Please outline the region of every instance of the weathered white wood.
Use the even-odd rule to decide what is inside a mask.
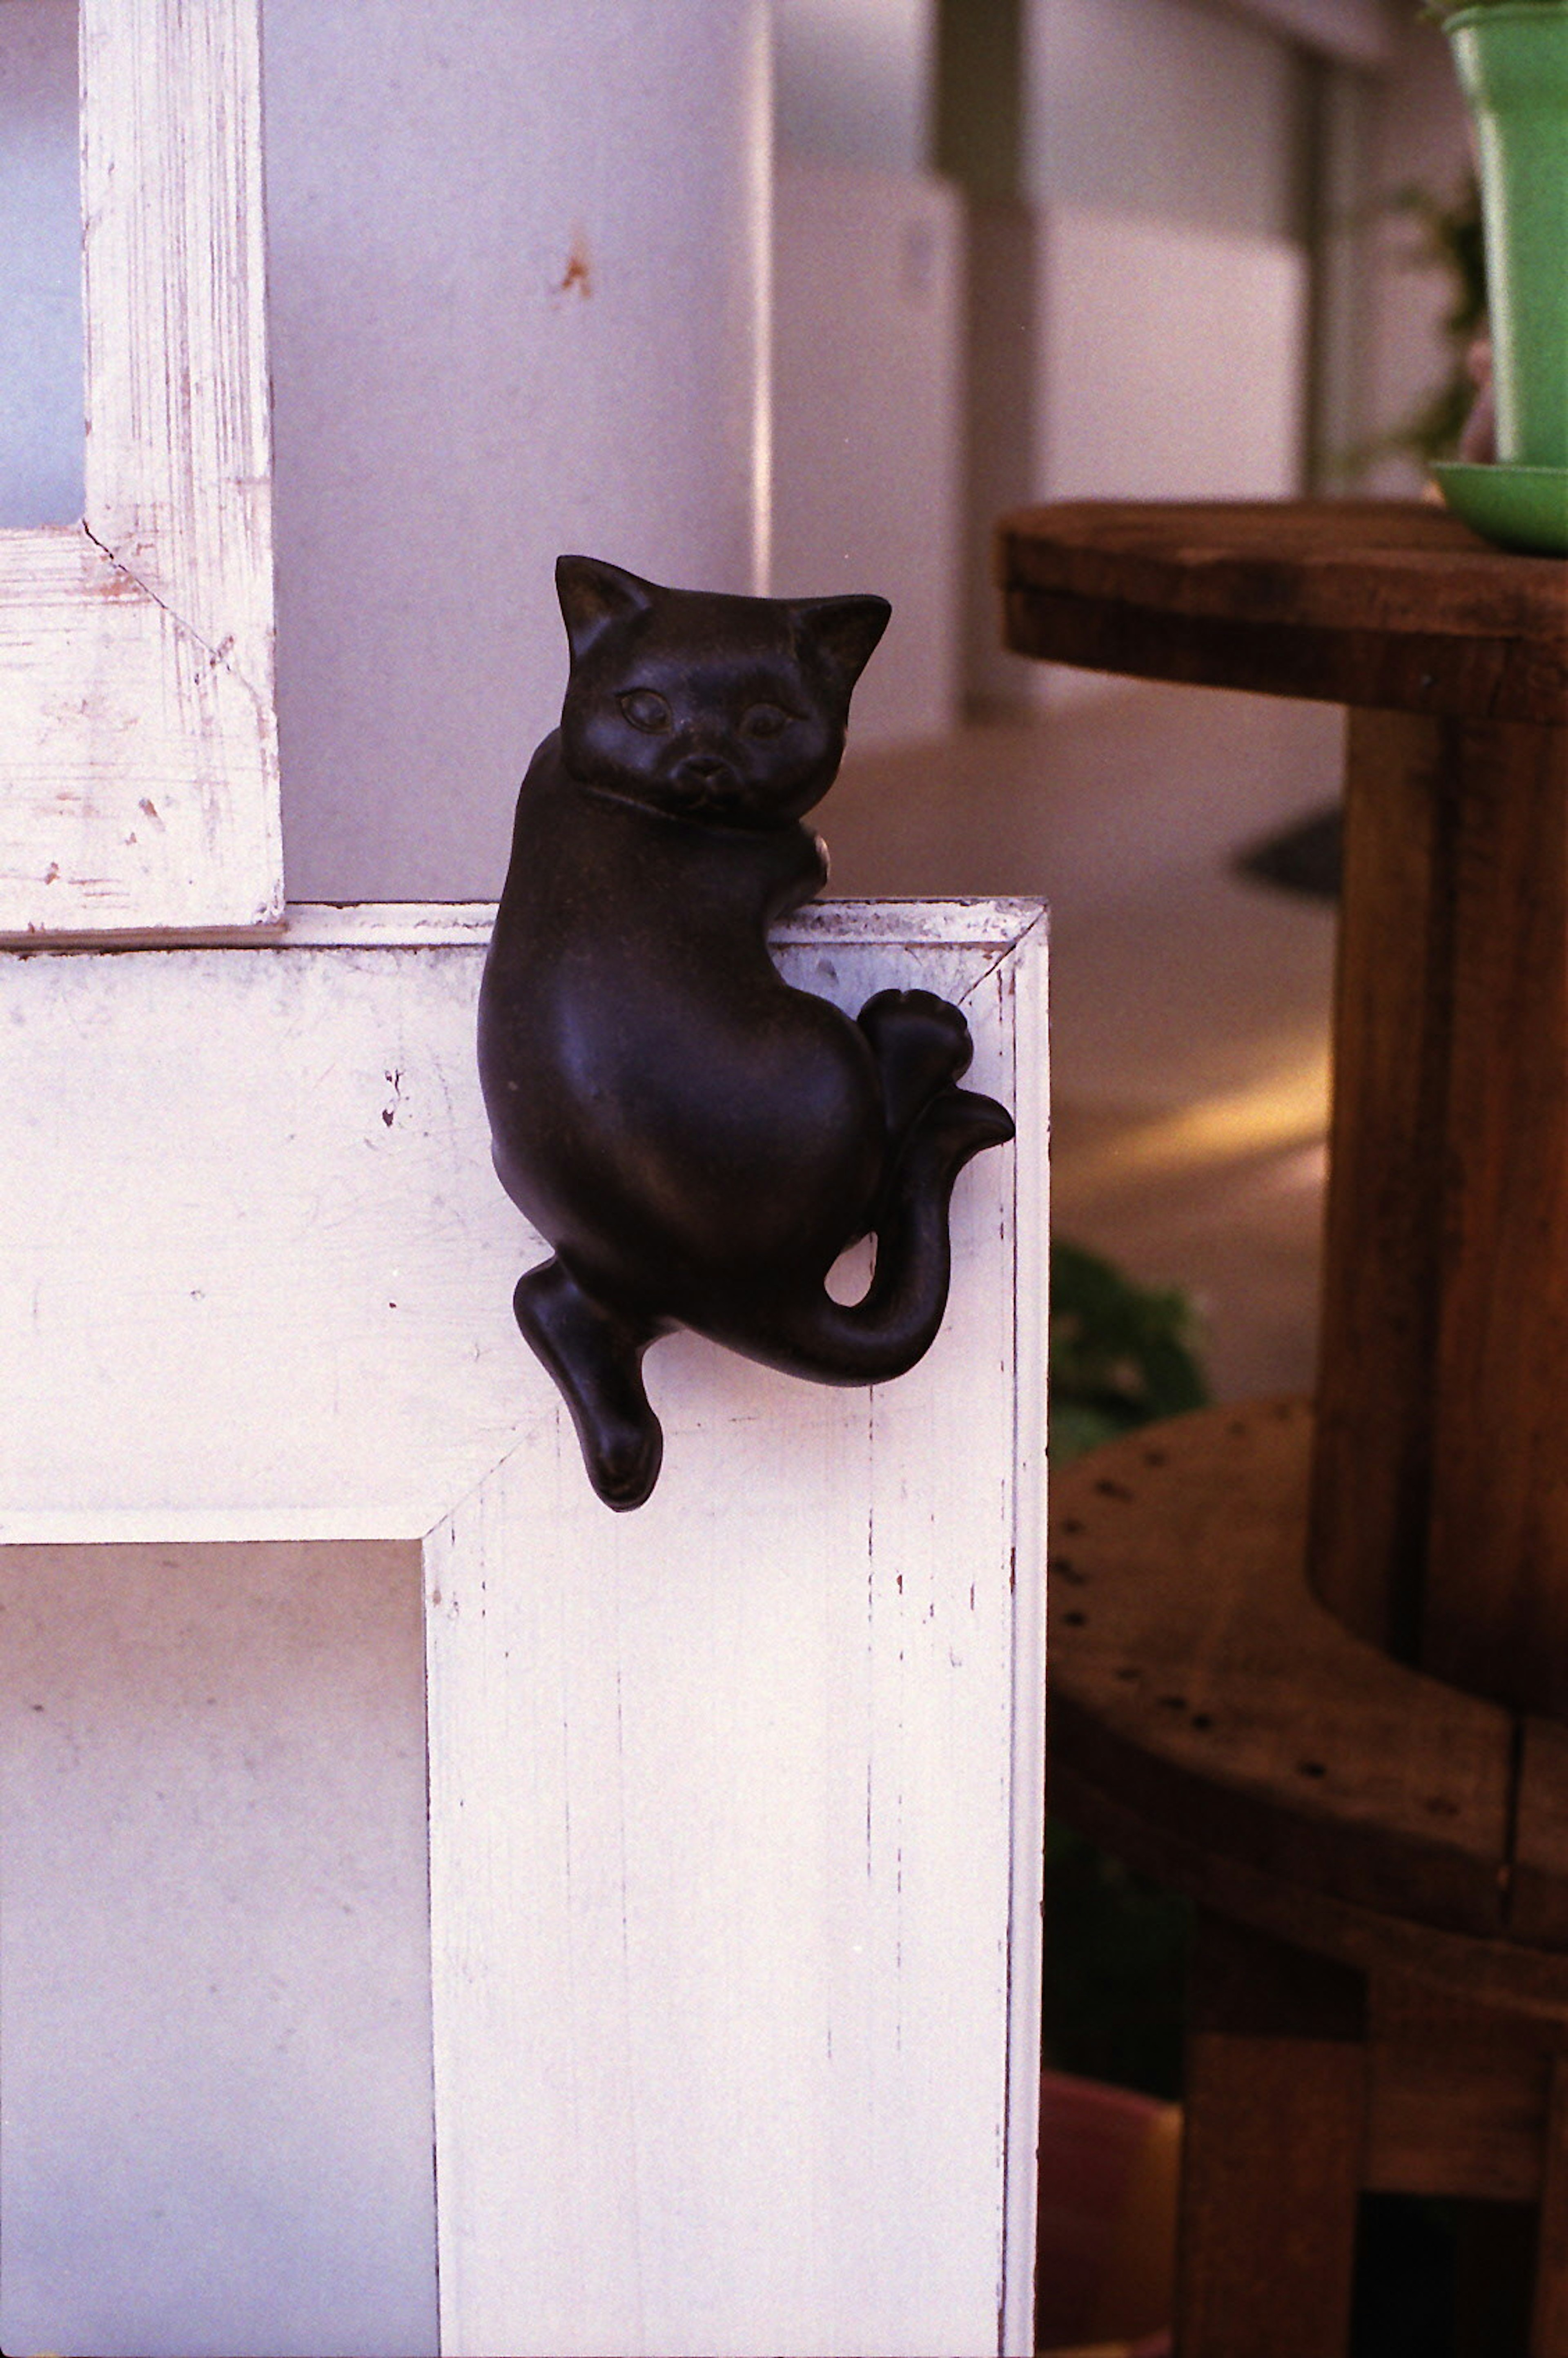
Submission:
[[[81,0],[86,449],[86,520],[80,528],[0,533],[0,936],[272,925],[282,914],[281,847],[274,703],[270,481],[262,239],[258,0]]]
[[[450,2353],[1026,2351],[1030,2339],[1040,1858],[1044,1118],[1044,930],[1034,903],[840,904],[804,913],[780,940],[785,971],[849,1007],[886,984],[920,983],[964,1001],[977,1038],[976,1081],[1018,1107],[1020,1144],[981,1158],[958,1183],[950,1314],[928,1358],[902,1382],[860,1392],[798,1384],[682,1336],[657,1347],[648,1375],[669,1436],[660,1489],[635,1517],[613,1518],[591,1498],[560,1403],[512,1328],[510,1287],[537,1248],[490,1174],[471,1040],[487,910],[299,913],[279,946],[16,957],[0,964],[0,1541],[425,1539],[442,2347]]]
[[[895,975],[960,998],[977,1031],[979,1084],[1025,1104],[1023,1152],[984,1157],[961,1181],[949,1318],[926,1360],[902,1382],[857,1393],[807,1388],[680,1338],[648,1361],[668,1439],[661,1487],[635,1517],[609,1518],[587,1498],[570,1426],[545,1420],[427,1541],[442,2346],[465,2353],[938,2353],[1032,2348],[1033,2095],[1037,2083],[1044,1287],[1038,968],[1029,935],[920,926],[912,911],[843,909],[795,939],[790,971],[851,1008]],[[904,957],[863,936],[904,922]]]

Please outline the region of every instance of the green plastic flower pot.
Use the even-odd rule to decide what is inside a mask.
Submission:
[[[1476,126],[1491,328],[1499,461],[1547,468],[1568,468],[1568,0],[1492,0],[1454,13],[1445,21],[1458,74]]]

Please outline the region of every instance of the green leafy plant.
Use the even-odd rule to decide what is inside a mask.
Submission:
[[[1171,2098],[1180,2093],[1185,1958],[1190,1931],[1191,1907],[1105,1852],[1052,1812],[1047,1831],[1044,2054],[1053,2067]],[[1057,1240],[1051,1253],[1051,1455],[1055,1466],[1141,1424],[1206,1404],[1209,1393],[1199,1354],[1199,1325],[1188,1298],[1176,1288],[1145,1287],[1082,1246]]]
[[[1487,291],[1479,189],[1474,173],[1467,173],[1446,200],[1420,186],[1407,185],[1386,199],[1379,210],[1409,220],[1418,231],[1417,240],[1403,258],[1406,268],[1444,273],[1448,281],[1448,302],[1439,330],[1444,358],[1444,373],[1433,391],[1393,427],[1347,451],[1336,465],[1352,481],[1379,459],[1395,453],[1412,455],[1424,465],[1454,455],[1477,394],[1470,365],[1473,348],[1487,329]]]
[[[1072,1242],[1058,1240],[1052,1246],[1050,1347],[1052,1458],[1056,1465],[1141,1424],[1206,1404],[1209,1395],[1198,1354],[1200,1332],[1190,1301],[1177,1289],[1141,1286],[1102,1258]]]

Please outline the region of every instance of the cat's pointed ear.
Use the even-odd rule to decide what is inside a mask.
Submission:
[[[611,624],[646,612],[655,593],[652,585],[605,561],[577,555],[558,556],[556,567],[557,590],[573,661],[577,661]]]
[[[812,651],[840,683],[847,697],[884,632],[892,611],[886,599],[868,594],[790,601],[789,613],[797,648]]]

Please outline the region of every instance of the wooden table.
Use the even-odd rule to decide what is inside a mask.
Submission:
[[[1366,2187],[1532,2202],[1540,2218],[1530,2332],[1532,2358],[1568,2354],[1568,572],[1558,562],[1496,554],[1440,509],[1401,504],[1094,504],[1048,506],[1005,519],[999,540],[1008,644],[1035,656],[1140,676],[1339,701],[1350,708],[1325,1282],[1316,1401],[1209,1412],[1103,1449],[1058,1477],[1053,1502],[1052,1779],[1063,1812],[1202,1906],[1191,2006],[1179,2346],[1191,2358],[1341,2358],[1346,2341],[1357,2190]]]

